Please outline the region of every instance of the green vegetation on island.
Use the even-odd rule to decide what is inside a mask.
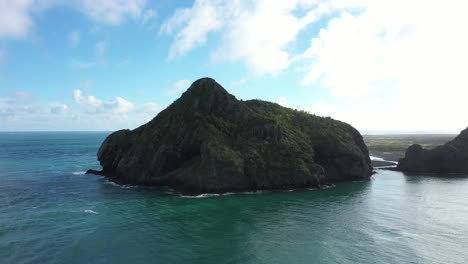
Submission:
[[[148,123],[134,130],[120,130],[110,135],[103,143],[98,153],[98,158],[103,168],[102,174],[116,181],[135,184],[160,185],[169,186],[186,193],[201,193],[273,189],[285,189],[309,187],[318,187],[332,182],[365,179],[369,178],[372,172],[368,150],[359,132],[348,124],[329,118],[320,117],[303,112],[283,107],[277,104],[258,100],[241,101],[237,99],[212,79],[204,78],[197,81],[177,100]]]
[[[396,134],[392,135],[363,135],[364,140],[369,150],[370,155],[382,158],[386,160],[397,161],[402,158],[403,158],[408,147],[414,144],[418,144],[427,149],[431,149],[444,144],[453,139],[457,135],[449,134],[413,134],[409,135],[403,134]]]

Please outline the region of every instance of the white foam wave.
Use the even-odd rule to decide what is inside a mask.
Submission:
[[[371,155],[369,156],[372,161],[385,161],[383,158],[377,157]]]
[[[322,189],[328,189],[336,187],[336,185],[332,184],[328,184],[330,185],[322,185],[320,189],[324,190]]]
[[[391,163],[396,164],[398,164],[398,162],[394,161],[385,160],[385,159],[378,157],[373,156],[369,156],[372,162],[373,161],[379,161]]]
[[[325,185],[320,186],[320,188],[316,187],[306,188],[291,189],[281,190],[261,190],[253,191],[237,192],[215,193],[204,193],[197,195],[192,195],[182,194],[173,189],[169,188],[165,193],[171,195],[177,195],[182,198],[196,199],[201,198],[208,198],[224,196],[235,195],[244,195],[261,194],[275,192],[284,192],[305,191],[303,190],[312,191],[328,189],[336,187],[336,185],[334,184],[327,184]]]
[[[88,210],[84,210],[84,213],[97,214],[99,213],[97,212],[92,210],[86,209]]]
[[[216,194],[204,193],[206,194],[195,195],[191,196],[193,195],[180,195],[181,198],[200,198],[217,197],[222,195],[220,194]]]
[[[83,175],[87,172],[83,171],[75,171],[77,172],[72,172],[73,175]]]
[[[271,191],[247,191],[245,192],[228,192],[219,194],[213,193],[205,193],[197,195],[186,195],[180,194],[179,197],[184,198],[189,198],[193,199],[202,198],[207,198],[223,196],[236,195],[258,194],[270,192]],[[169,194],[174,194],[174,192],[166,192]]]
[[[106,184],[121,188],[125,189],[134,188],[138,186],[130,185],[124,185],[118,184],[114,182],[107,179],[105,179],[104,182],[104,184]]]

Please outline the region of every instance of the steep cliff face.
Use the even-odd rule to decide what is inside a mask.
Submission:
[[[183,192],[194,193],[240,191],[266,189],[283,189],[307,187],[316,187],[330,182],[365,179],[369,178],[372,172],[368,151],[359,132],[348,124],[328,118],[319,117],[280,106],[276,104],[257,100],[240,101],[226,91],[212,79],[206,78],[197,81],[177,100],[148,123],[134,130],[122,130],[112,133],[103,143],[98,153],[98,158],[103,168],[101,173],[117,181],[126,183],[169,186]]]
[[[438,172],[442,173],[461,172],[468,172],[468,127],[459,134],[455,139],[443,145],[430,150],[424,149],[421,146],[416,144],[409,147],[406,152],[404,158],[399,161],[397,168],[397,170],[412,172]]]

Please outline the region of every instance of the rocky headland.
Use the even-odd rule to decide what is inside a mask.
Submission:
[[[239,101],[211,78],[205,78],[195,81],[184,94],[149,122],[133,130],[120,130],[109,135],[102,144],[97,155],[103,170],[87,172],[102,175],[120,183],[145,185],[168,186],[184,193],[218,193],[240,191],[265,190],[318,187],[335,182],[368,179],[372,173],[368,150],[360,133],[350,125],[327,117],[320,117],[304,112],[283,107],[277,104],[259,100]]]
[[[468,173],[468,128],[460,133],[457,137],[443,145],[430,149],[425,149],[417,144],[412,145],[406,150],[405,157],[399,161],[396,170],[408,172],[423,172],[446,173]]]

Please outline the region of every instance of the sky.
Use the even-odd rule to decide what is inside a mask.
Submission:
[[[425,130],[459,131],[468,126],[468,14],[468,0],[229,0],[159,1],[141,0],[0,0],[0,131],[111,131],[124,128],[134,128],[147,122],[181,95],[193,81],[203,77],[212,77],[239,100],[260,99],[344,121],[363,131],[388,130],[392,131]]]

